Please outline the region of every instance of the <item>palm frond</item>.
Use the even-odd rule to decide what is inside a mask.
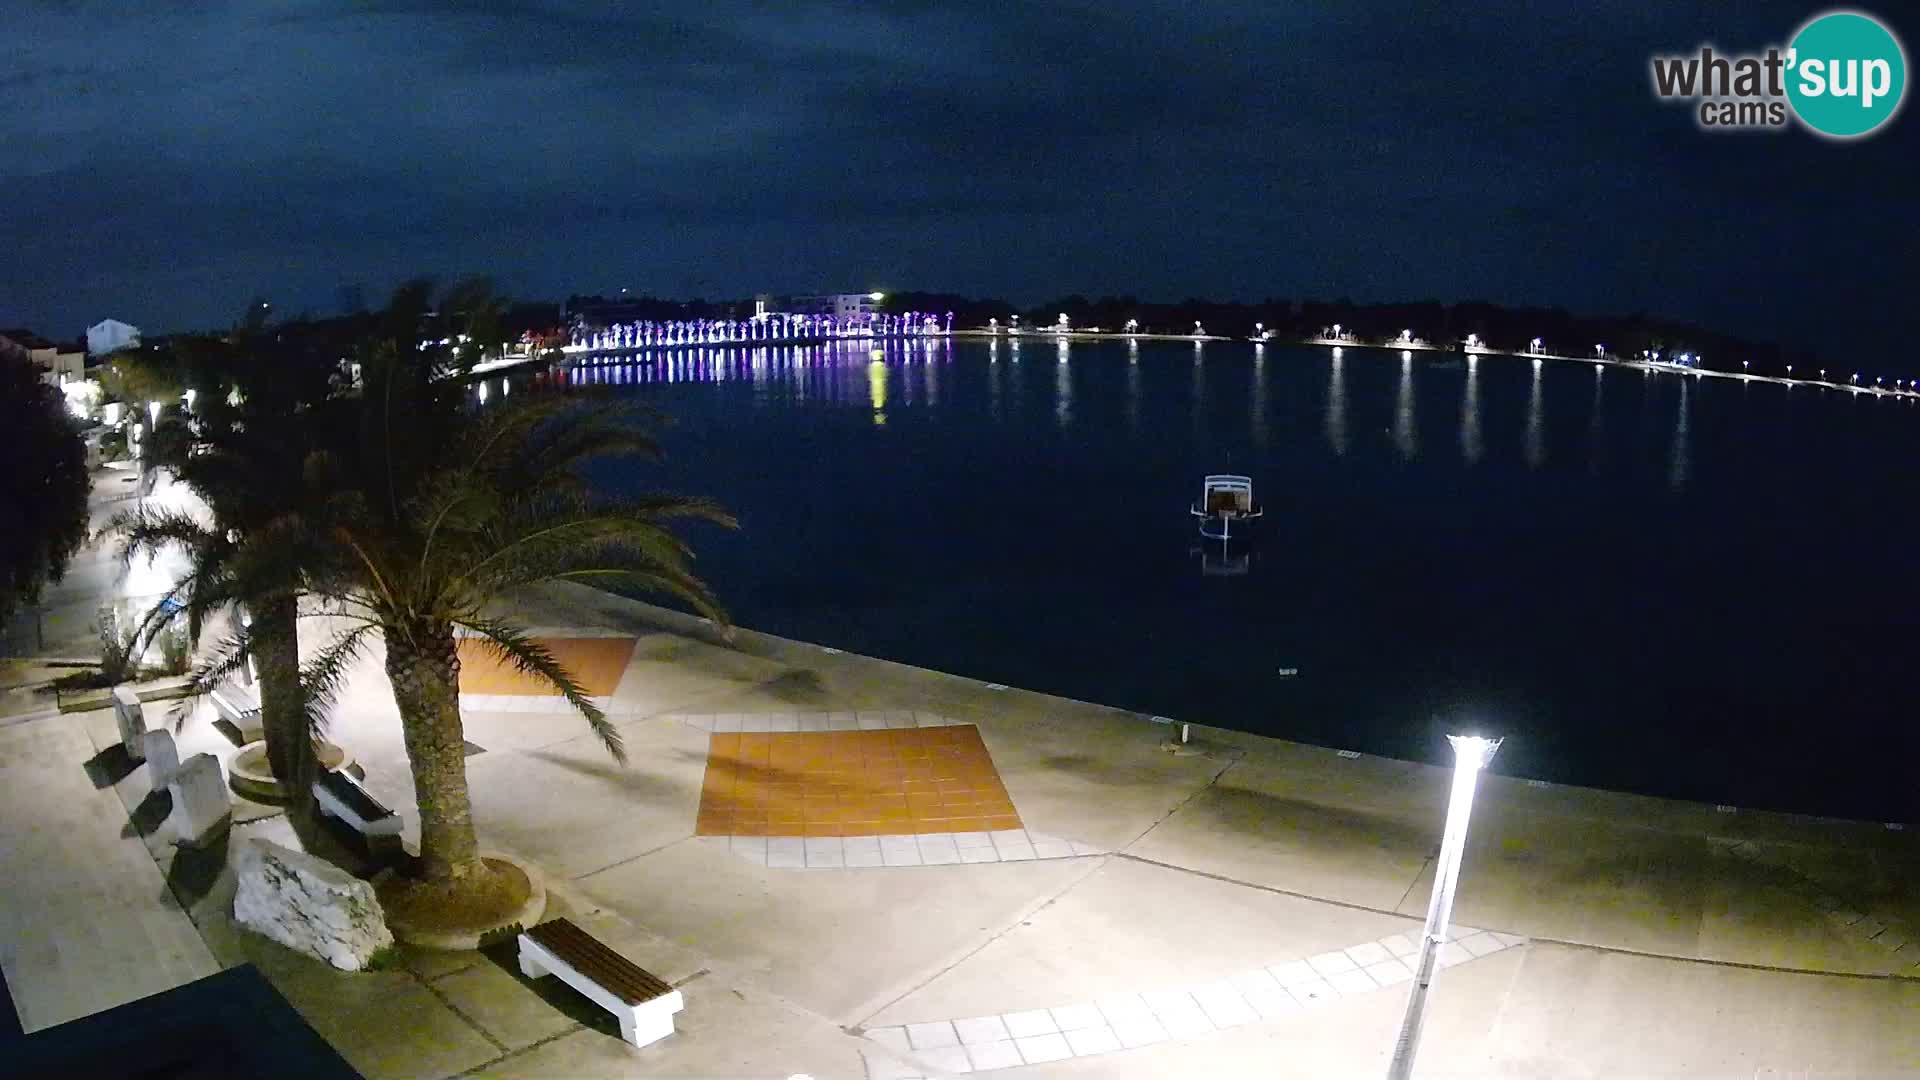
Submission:
[[[353,663],[363,655],[367,637],[378,629],[377,624],[366,622],[337,634],[301,669],[300,680],[304,693],[308,730],[316,736],[324,734],[326,724]]]
[[[473,616],[460,620],[460,624],[476,632],[489,650],[521,672],[540,679],[555,688],[586,720],[590,728],[616,761],[624,765],[627,761],[622,737],[574,677],[544,645],[510,622],[495,618]]]

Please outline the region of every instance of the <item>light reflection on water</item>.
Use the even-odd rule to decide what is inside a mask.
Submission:
[[[1479,410],[1479,377],[1478,356],[1469,356],[1466,361],[1467,372],[1462,400],[1460,424],[1460,440],[1463,459],[1469,465],[1477,464],[1483,458],[1484,448],[1481,432],[1481,420]]]
[[[1418,452],[1413,383],[1413,362],[1410,355],[1402,355],[1396,396],[1393,431],[1393,443],[1403,459],[1411,461],[1416,457]]]
[[[1328,442],[1336,455],[1344,456],[1348,446],[1344,381],[1343,377],[1345,360],[1343,350],[1335,347],[1329,366],[1325,429]]]
[[[1903,583],[1840,600],[1821,561],[1835,552],[1891,566],[1905,510],[1849,474],[1913,456],[1920,412],[1870,398],[1630,371],[1490,355],[1469,357],[1226,343],[1058,343],[1044,339],[881,347],[688,349],[573,368],[574,382],[622,387],[678,419],[667,433],[672,488],[714,495],[743,513],[744,531],[698,541],[702,563],[744,625],[970,675],[1168,715],[1184,714],[1372,752],[1422,756],[1428,718],[1463,703],[1487,710],[1513,737],[1506,769],[1630,786],[1641,772],[1665,770],[1675,789],[1759,775],[1714,723],[1736,715],[1762,745],[1806,722],[1807,701],[1910,715],[1920,702],[1896,685],[1893,647],[1920,590]],[[1199,475],[1220,470],[1253,474],[1269,515],[1244,575],[1199,577],[1186,508]],[[1618,747],[1658,739],[1661,755],[1623,754],[1615,771],[1580,774]],[[1751,677],[1740,640],[1797,660]],[[1819,626],[1863,627],[1838,657]],[[1770,508],[1789,498],[1806,512],[1783,520]],[[1281,684],[1269,676],[1282,665],[1305,673]],[[1626,544],[1650,557],[1619,561]]]

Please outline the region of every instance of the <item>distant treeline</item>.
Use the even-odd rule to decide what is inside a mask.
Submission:
[[[1816,354],[1734,337],[1681,322],[1639,314],[1622,317],[1577,316],[1561,308],[1507,307],[1485,302],[1445,304],[1435,300],[1380,304],[1271,298],[1255,303],[1189,299],[1174,303],[1144,301],[1132,296],[1090,298],[1076,294],[1028,308],[1006,301],[932,292],[889,293],[880,306],[888,311],[954,312],[956,328],[979,328],[996,319],[1005,327],[1017,315],[1021,324],[1043,328],[1065,313],[1073,327],[1120,331],[1129,320],[1138,320],[1141,332],[1188,334],[1197,320],[1210,335],[1250,336],[1260,324],[1282,340],[1314,337],[1336,325],[1363,341],[1386,341],[1409,329],[1415,337],[1440,346],[1458,345],[1474,333],[1490,348],[1521,352],[1537,337],[1547,352],[1585,357],[1603,345],[1611,357],[1633,358],[1652,348],[1665,358],[1685,352],[1702,358],[1702,367],[1739,371],[1746,360],[1754,374],[1782,374],[1789,363],[1805,374],[1818,366]],[[648,297],[575,296],[569,297],[564,309],[600,321],[743,318],[752,315],[752,301],[674,301]],[[560,325],[561,313],[556,305],[525,304],[512,313],[525,330]]]

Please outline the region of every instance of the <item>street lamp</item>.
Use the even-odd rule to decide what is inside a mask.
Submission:
[[[1441,846],[1414,979],[1388,1074],[1389,1080],[1409,1080],[1438,955],[1450,918],[1477,778],[1502,742],[1477,736],[1448,735],[1448,740],[1457,756]]]

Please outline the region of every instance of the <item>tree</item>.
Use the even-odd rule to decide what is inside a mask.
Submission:
[[[45,583],[61,581],[70,558],[87,541],[89,481],[85,445],[67,411],[60,392],[42,382],[39,370],[27,357],[0,354],[0,522],[0,616],[9,619],[18,605],[37,603]]]
[[[326,426],[338,419],[332,384],[339,360],[322,345],[312,345],[298,326],[267,330],[263,311],[256,308],[231,336],[182,338],[135,368],[163,371],[181,387],[196,392],[190,418],[171,412],[146,443],[145,456],[194,490],[211,513],[211,521],[180,511],[137,510],[118,515],[108,527],[122,535],[126,559],[178,544],[189,554],[189,571],[143,620],[142,640],[182,609],[189,639],[197,644],[213,616],[223,614],[230,625],[251,619],[244,649],[229,650],[228,662],[196,670],[193,690],[209,692],[251,659],[259,675],[261,722],[270,768],[289,794],[297,820],[305,815],[318,765],[311,738],[323,727],[324,715],[306,693],[300,677],[298,607],[304,581],[298,564],[255,556],[268,545],[301,535],[302,523],[313,515],[303,474],[310,448],[333,437]]]
[[[381,640],[417,794],[421,828],[419,875],[382,893],[391,914],[512,910],[519,902],[479,857],[466,780],[456,628],[462,628],[491,653],[553,687],[579,712],[617,760],[625,761],[619,735],[569,671],[495,606],[515,589],[551,580],[615,584],[674,595],[719,621],[724,619],[709,588],[690,572],[690,549],[668,527],[677,518],[732,524],[732,519],[707,500],[668,495],[627,497],[589,489],[579,469],[585,461],[613,456],[658,457],[647,417],[617,403],[585,396],[514,397],[476,412],[463,376],[483,352],[500,307],[485,288],[471,283],[442,296],[436,311],[424,283],[403,287],[360,355],[364,389],[347,402],[352,438],[334,438],[307,461],[306,482],[325,509],[279,535],[246,540],[235,557],[261,573],[276,565],[340,605],[346,624],[303,669],[309,695],[323,708],[375,636]],[[214,671],[250,646],[245,628],[203,667]]]

